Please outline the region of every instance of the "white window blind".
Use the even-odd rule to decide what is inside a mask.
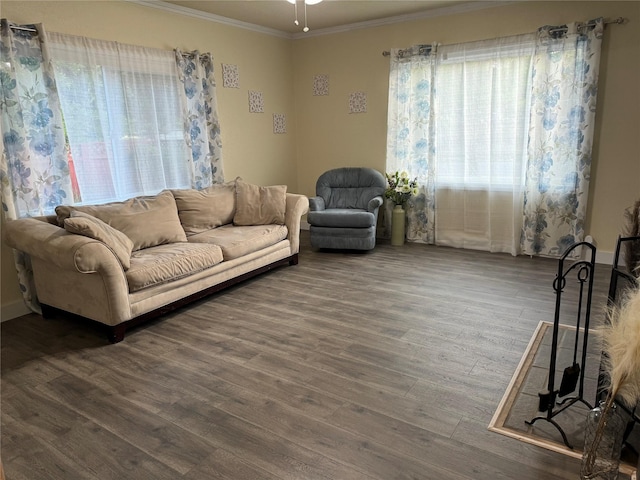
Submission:
[[[444,187],[478,189],[493,188],[507,190],[524,184],[524,162],[526,146],[531,67],[534,45],[532,35],[440,47],[436,89],[437,185]]]

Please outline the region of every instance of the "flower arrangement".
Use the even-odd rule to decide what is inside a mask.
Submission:
[[[418,194],[418,188],[417,177],[410,181],[409,174],[405,171],[399,172],[397,171],[393,173],[385,173],[388,184],[388,187],[385,191],[385,197],[392,200],[395,205],[404,205],[410,197]]]

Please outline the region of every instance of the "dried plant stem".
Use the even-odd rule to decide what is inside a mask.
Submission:
[[[632,240],[624,244],[624,257],[629,273],[640,278],[640,240]],[[628,237],[635,237],[640,236],[640,199],[625,211],[624,215],[626,223],[623,229],[623,236]]]
[[[626,293],[619,309],[613,308],[608,311],[610,323],[602,329],[603,339],[603,350],[606,354],[604,363],[609,379],[608,395],[602,409],[600,418],[596,427],[591,445],[585,445],[585,451],[583,455],[583,471],[585,475],[592,475],[598,473],[594,471],[596,467],[597,454],[604,435],[607,424],[611,419],[610,414],[616,400],[630,408],[636,405],[640,399],[640,287],[636,287]]]

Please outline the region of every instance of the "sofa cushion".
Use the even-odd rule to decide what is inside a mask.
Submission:
[[[182,190],[172,190],[176,203],[181,224],[187,236],[194,235],[219,226],[232,223],[236,210],[236,190],[235,181],[222,184],[217,184],[201,190],[192,189]]]
[[[98,218],[112,227],[122,232],[134,242],[134,251],[162,244],[187,241],[186,236],[179,219],[175,200],[171,191],[164,191],[155,196],[136,197],[122,202],[115,202],[101,205],[83,206],[59,206],[55,209],[59,225],[64,227],[64,220],[69,217],[72,211],[80,211]]]
[[[325,227],[338,227],[367,228],[376,225],[376,219],[373,213],[358,209],[339,209],[331,209],[316,211],[312,211],[307,214],[307,220],[310,225]]]
[[[286,199],[286,192],[287,188],[285,185],[271,186],[266,187],[250,184],[239,178],[236,181],[236,211],[234,216],[233,223],[240,226],[259,225],[277,224],[282,225],[285,223]]]
[[[83,212],[73,211],[70,217],[64,220],[64,227],[66,231],[95,239],[102,242],[108,246],[115,254],[125,270],[130,269],[130,258],[133,248],[133,242],[123,233],[110,226],[99,219]]]
[[[189,237],[189,242],[198,243],[206,243],[219,245],[222,250],[224,260],[228,261],[262,249],[272,245],[287,238],[288,231],[286,226],[282,225],[244,226],[225,225],[219,228],[214,229]]]
[[[218,245],[190,243],[172,243],[148,248],[134,252],[131,257],[131,266],[126,274],[130,293],[152,286],[181,278],[198,272],[214,266],[223,261],[222,251]]]

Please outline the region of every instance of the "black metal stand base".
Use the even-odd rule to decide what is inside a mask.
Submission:
[[[566,251],[559,261],[558,272],[552,286],[556,293],[556,303],[547,390],[539,393],[540,400],[539,411],[547,413],[543,415],[538,415],[525,423],[532,426],[539,420],[544,420],[553,425],[560,433],[564,443],[569,449],[574,449],[563,429],[553,418],[576,403],[581,402],[591,409],[592,405],[584,399],[584,382],[590,314],[593,284],[593,274],[595,266],[595,246],[586,242],[576,243]],[[575,274],[578,287],[578,306],[576,320],[576,329],[573,356],[573,364],[565,369],[560,388],[556,390],[556,383],[555,379],[561,309],[561,300],[563,291],[567,285],[567,280],[571,272]],[[565,262],[579,246],[590,249],[590,260],[581,260],[572,262],[565,270]],[[580,364],[578,364],[579,338],[582,323],[584,327]],[[578,390],[577,395],[566,398],[556,404],[556,398],[574,392],[577,386]]]
[[[550,423],[558,430],[562,437],[564,443],[568,448],[573,450],[573,445],[569,441],[566,434],[562,428],[553,418],[554,417],[565,410],[572,405],[578,402],[585,404],[590,410],[594,407],[581,397],[572,397],[568,398],[557,404],[562,407],[556,411],[551,410],[551,416],[549,416],[549,410],[547,411],[547,415],[540,415],[535,417],[529,421],[525,421],[526,424],[533,426],[536,421],[540,420],[544,420]]]

